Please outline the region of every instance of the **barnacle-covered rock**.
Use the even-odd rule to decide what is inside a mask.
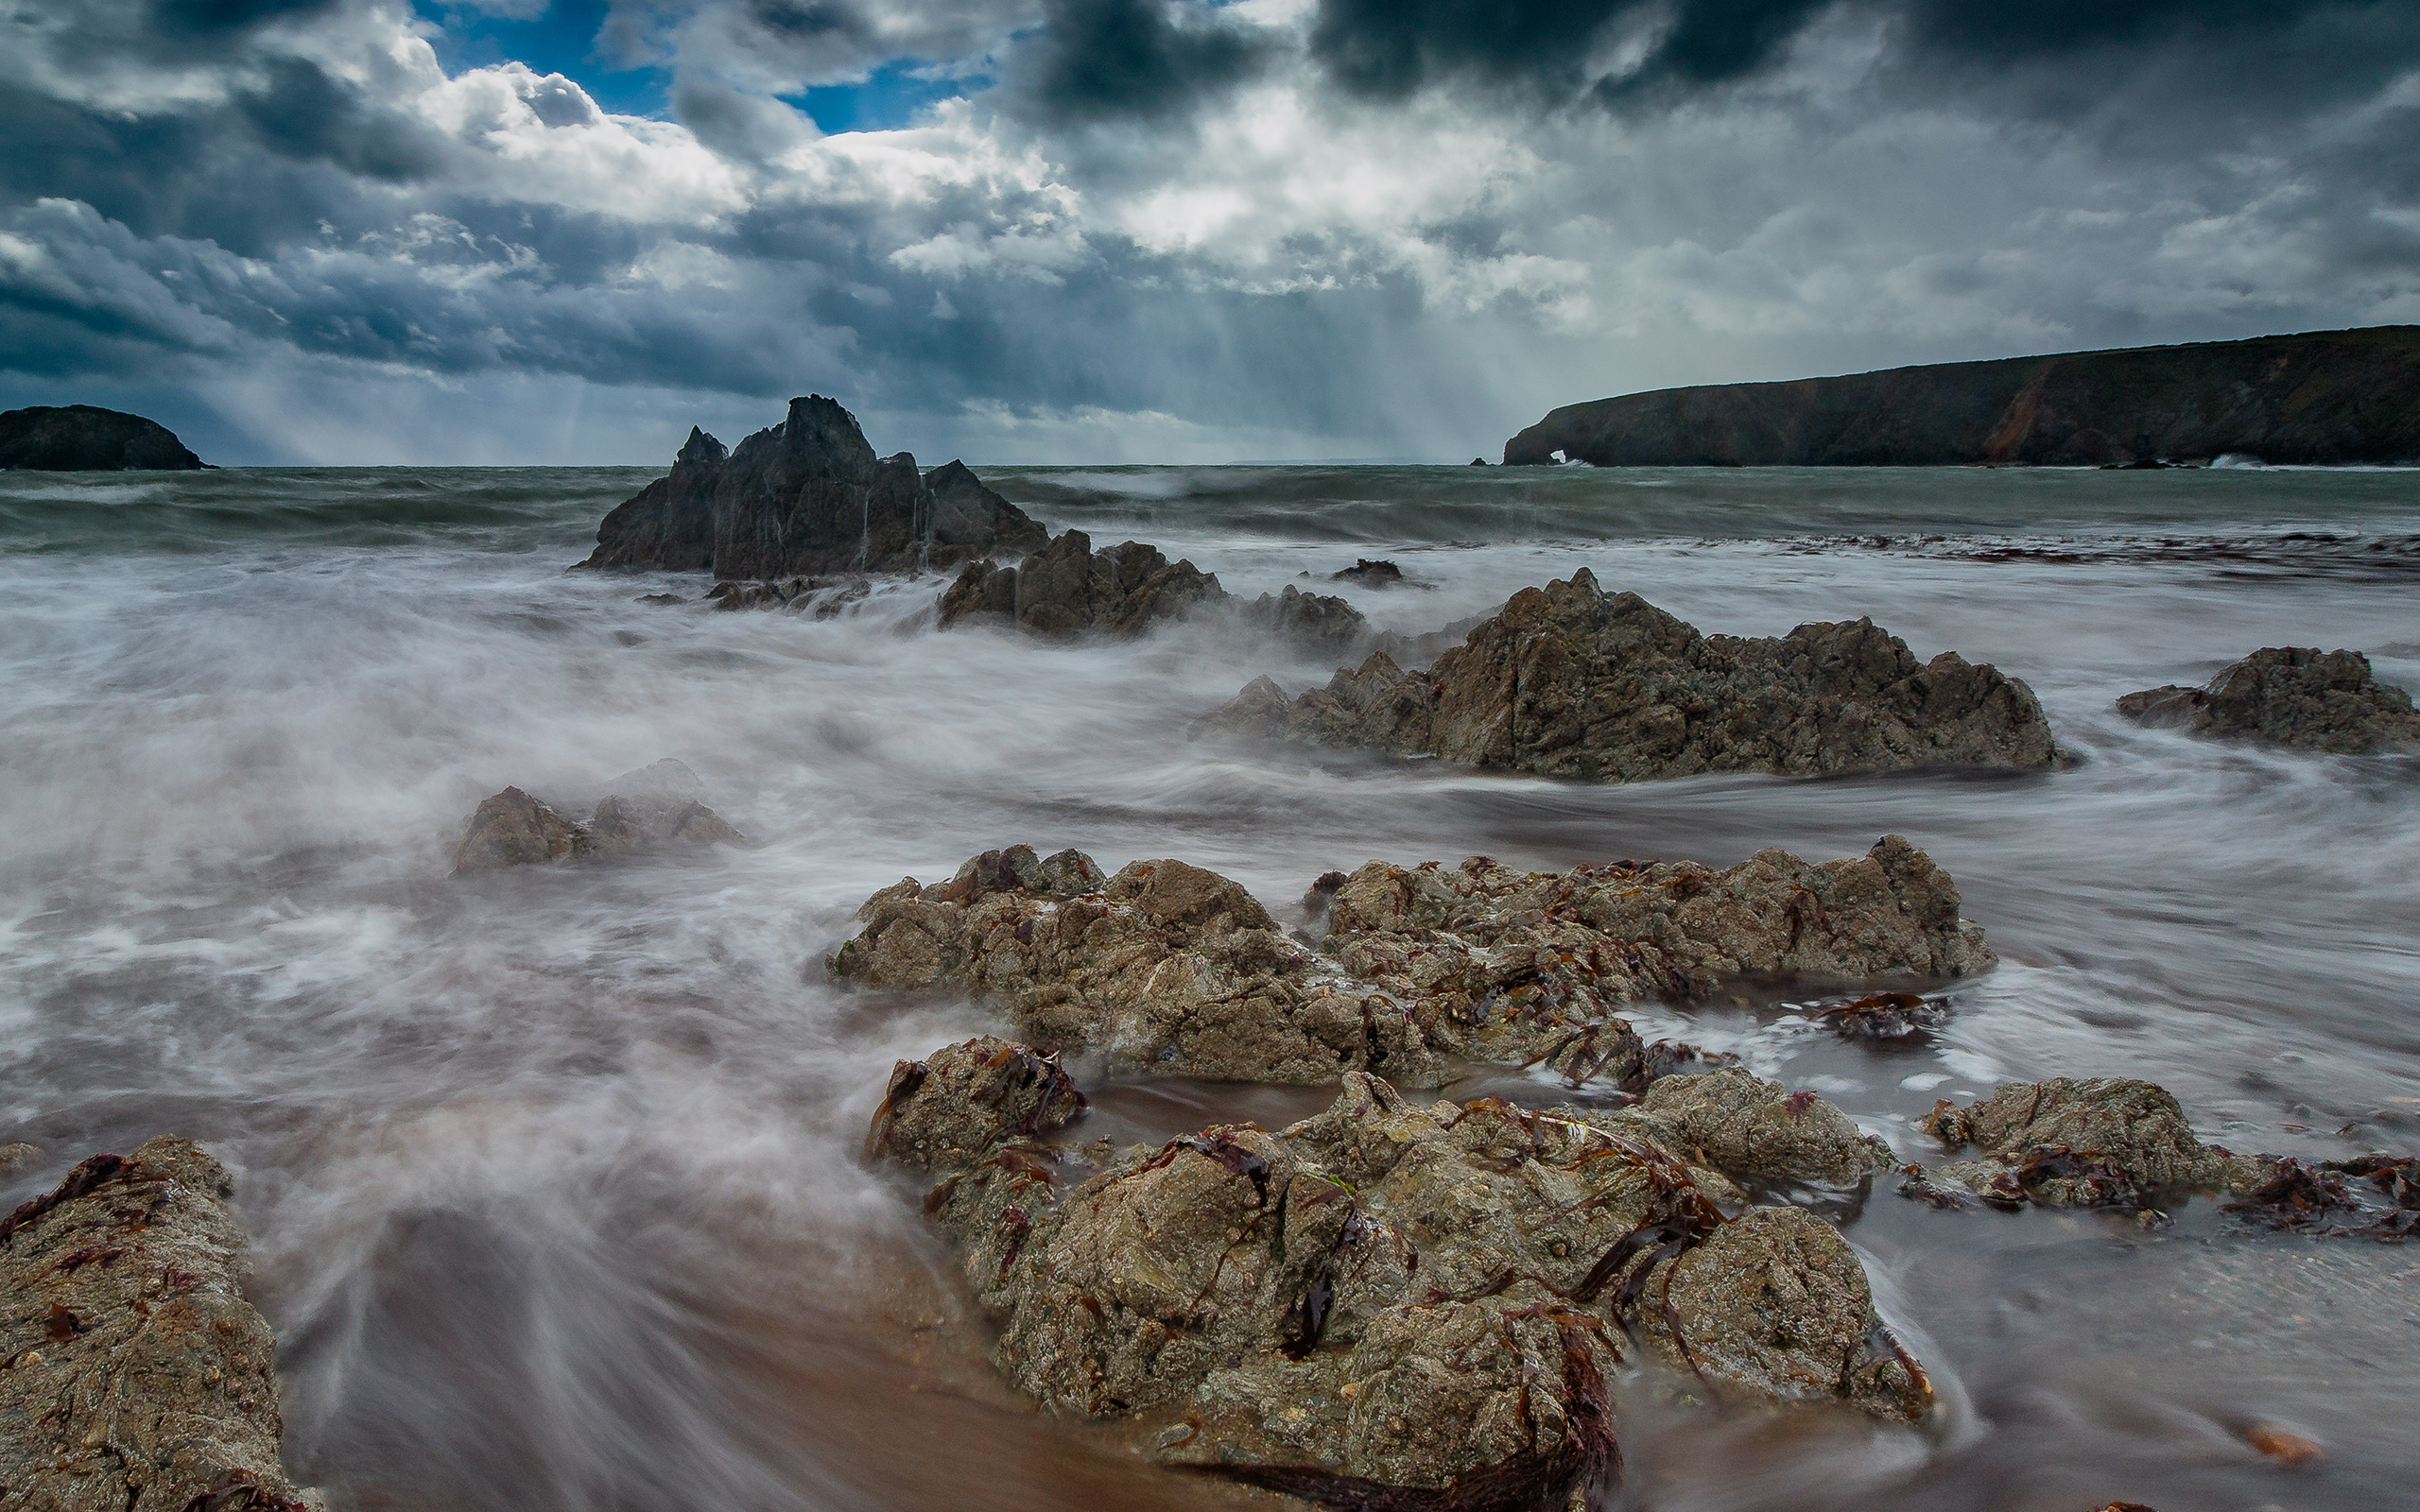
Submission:
[[[1450,1055],[1517,1064],[1544,1062],[1575,1085],[1596,1077],[1636,1092],[1662,1076],[1719,1064],[1685,1044],[1644,1042],[1616,1009],[1651,997],[1696,997],[1744,974],[1849,981],[1960,977],[1993,963],[1979,927],[1961,919],[1955,884],[1920,850],[1888,835],[1865,857],[1814,865],[1773,850],[1720,871],[1690,863],[1618,863],[1559,873],[1524,872],[1478,857],[1454,869],[1374,863],[1321,878],[1305,900],[1326,935],[1283,934],[1264,907],[1233,881],[1175,860],[1136,862],[1110,878],[1077,851],[1042,859],[1021,845],[971,859],[949,884],[925,887],[911,878],[873,895],[857,912],[862,928],[830,958],[834,971],[872,986],[961,988],[1003,1001],[1022,1034],[1051,1049],[1095,1048],[1122,1070],[1305,1084],[1334,1083],[1346,1070],[1378,1070],[1402,1084],[1435,1084]]]
[[[1417,1106],[1382,1079],[1354,1071],[1329,1109],[1281,1131],[1230,1125],[1131,1152],[1097,1172],[1067,1152],[1013,1133],[950,1164],[925,1204],[961,1246],[969,1278],[1002,1323],[994,1359],[1016,1384],[1059,1413],[1145,1418],[1163,1459],[1338,1505],[1391,1505],[1389,1488],[1452,1494],[1437,1505],[1548,1506],[1601,1479],[1617,1459],[1603,1378],[1622,1355],[1625,1334],[1715,1391],[1756,1400],[1841,1401],[1891,1420],[1914,1421],[1930,1412],[1930,1384],[1878,1318],[1857,1257],[1825,1223],[1789,1209],[1728,1216],[1683,1159],[1640,1127],[1622,1132],[1493,1100]],[[929,1076],[889,1096],[876,1135],[991,1118],[919,1108],[989,1094],[954,1077]]]

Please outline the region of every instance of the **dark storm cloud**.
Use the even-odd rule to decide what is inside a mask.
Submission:
[[[1642,92],[1719,84],[1745,77],[1767,65],[1811,16],[1830,7],[1828,0],[1322,0],[1311,32],[1311,51],[1341,86],[1366,98],[1401,99],[1428,86],[1467,81],[1532,88],[1567,97],[1589,86]],[[1623,25],[1651,26],[1670,18],[1635,65],[1615,79],[1595,71],[1599,47]]]
[[[1155,121],[1181,114],[1256,73],[1276,52],[1270,41],[1218,15],[1211,7],[1189,1],[1172,7],[1162,0],[1049,0],[1044,35],[1034,43],[1023,86],[1028,112],[1053,123],[1083,123],[1125,119]]]
[[[324,160],[354,175],[386,183],[404,183],[432,176],[448,158],[445,142],[420,121],[386,107],[359,86],[332,77],[315,61],[289,56],[267,60],[263,84],[236,95],[237,108],[270,150],[290,158]]]
[[[2048,0],[2021,5],[1994,0],[1320,0],[1310,33],[1310,52],[1340,86],[1363,98],[1398,101],[1427,88],[1469,84],[1532,92],[1554,103],[1587,95],[1619,106],[1667,105],[1765,73],[1784,58],[1790,43],[1820,20],[1837,16],[1876,20],[1887,26],[1885,68],[1915,75],[1940,69],[2003,74],[2088,55],[2248,53],[2320,27],[2345,78],[2372,79],[2382,61],[2411,62],[2415,8],[2404,0]],[[2011,107],[2074,114],[2054,90]],[[1626,52],[1616,44],[1627,37],[1637,44]]]

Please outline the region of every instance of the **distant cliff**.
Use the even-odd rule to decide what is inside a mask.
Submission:
[[[2420,326],[2390,326],[2327,333],[1913,367],[1839,377],[1657,390],[1560,407],[1506,443],[1507,465],[1548,463],[1554,452],[1599,466],[1915,465],[2091,465],[2246,455],[2277,464],[2420,461]]]
[[[205,465],[170,431],[147,418],[86,405],[31,407],[0,413],[0,469],[51,471],[199,470]]]

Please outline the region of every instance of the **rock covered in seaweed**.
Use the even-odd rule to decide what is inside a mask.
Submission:
[[[1981,1158],[1909,1168],[1902,1192],[1944,1207],[2098,1207],[2147,1211],[2171,1196],[2223,1192],[2237,1198],[2225,1208],[2255,1227],[2335,1235],[2399,1239],[2420,1232],[2420,1158],[2373,1154],[2343,1161],[2262,1155],[2241,1157],[2197,1140],[2176,1097],[2156,1084],[2134,1078],[2055,1078],[2042,1082],[2008,1084],[1965,1108],[1940,1101],[1924,1126],[1953,1152],[1971,1143]]]
[[[878,458],[852,415],[832,399],[812,395],[792,400],[785,421],[750,437],[728,455],[717,440],[694,428],[669,473],[609,513],[599,527],[597,547],[583,567],[712,571],[722,579],[763,581],[837,572],[899,572],[948,566],[977,557],[1035,551],[1047,532],[956,461],[920,475],[909,453]]]
[[[623,856],[637,850],[674,844],[700,848],[720,844],[746,845],[747,838],[700,799],[703,785],[684,764],[668,758],[617,778],[583,822],[513,786],[481,801],[455,852],[455,873],[462,875],[523,865],[548,865],[591,856]]]
[[[1752,973],[1852,980],[1959,976],[1992,964],[1979,927],[1961,919],[1956,886],[1923,852],[1890,835],[1864,857],[1813,865],[1773,850],[1719,872],[1691,863],[1627,863],[1531,874],[1476,857],[1455,870],[1374,862],[1313,887],[1327,934],[1314,946],[1282,933],[1265,908],[1235,882],[1176,860],[1135,862],[1110,879],[1076,851],[1043,860],[1023,845],[972,859],[952,883],[926,888],[910,878],[870,898],[857,914],[862,928],[830,958],[836,973],[876,987],[952,987],[1003,1001],[1020,1033],[1049,1048],[1094,1048],[1123,1071],[1322,1085],[1352,1070],[1376,1070],[1406,1085],[1434,1085],[1447,1054],[1511,1063],[1546,1062],[1576,1084],[1599,1076],[1631,1091],[1705,1062],[1687,1046],[1645,1043],[1613,1010],[1651,997],[1700,996],[1720,982]]]
[[[2222,670],[2204,687],[2166,686],[2125,695],[2116,705],[2122,714],[2149,727],[2177,729],[2196,735],[2247,740],[2288,748],[2350,754],[2420,749],[2420,716],[2404,689],[2377,681],[2365,656],[2357,651],[2291,647],[2263,648]]]
[[[1382,651],[1297,698],[1277,722],[1260,698],[1206,715],[1206,726],[1326,748],[1365,748],[1494,767],[1615,782],[1730,770],[1803,776],[1945,765],[2031,771],[2053,766],[2058,756],[2039,704],[2024,683],[1947,652],[1920,663],[1902,641],[1866,621],[1803,625],[1781,638],[1706,636],[1632,593],[1604,594],[1584,568],[1569,579],[1521,592],[1425,672],[1406,670]]]
[[[1753,1400],[1841,1401],[1892,1421],[1918,1421],[1931,1410],[1929,1383],[1878,1318],[1856,1255],[1821,1221],[1789,1209],[1726,1215],[1676,1155],[1652,1141],[1488,1100],[1418,1107],[1378,1077],[1351,1073],[1331,1108],[1278,1133],[1229,1125],[1130,1152],[1095,1173],[1067,1151],[1011,1135],[950,1165],[925,1205],[961,1247],[967,1277],[1002,1324],[994,1358],[1013,1383],[1060,1414],[1143,1418],[1163,1460],[1335,1505],[1547,1506],[1593,1500],[1619,1461],[1605,1381],[1631,1338],[1712,1392]],[[876,1126],[1000,1127],[987,1109],[924,1111],[921,1101],[981,1100],[987,1093],[929,1074],[903,1091],[897,1073]],[[988,1064],[1002,1053],[973,1044],[942,1054]]]
[[[240,1291],[245,1239],[225,1202],[233,1187],[219,1164],[189,1140],[163,1135],[124,1156],[99,1154],[77,1166],[56,1189],[19,1207],[0,1229],[0,1502],[55,1512],[188,1512],[196,1508],[287,1512],[322,1507],[319,1497],[292,1486],[280,1462],[282,1421],[271,1330]]]

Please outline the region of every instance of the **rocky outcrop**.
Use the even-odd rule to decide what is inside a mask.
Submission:
[[[2420,1158],[2373,1154],[2342,1161],[2264,1155],[2240,1156],[2196,1139],[2177,1099],[2158,1085],[2133,1078],[2056,1078],[2039,1083],[2008,1084],[1964,1108],[1941,1101],[1923,1126],[1953,1152],[1973,1144],[1980,1156],[1930,1168],[1907,1166],[1901,1193],[1947,1208],[2089,1207],[2133,1211],[2151,1222],[2164,1221],[2156,1204],[2198,1194],[2223,1193],[2235,1198],[2224,1209],[2249,1226],[2315,1234],[2399,1240],[2420,1234]]]
[[[1802,776],[1944,765],[2038,771],[2059,760],[2048,723],[2026,684],[1948,652],[1920,663],[1903,642],[1867,621],[1806,624],[1779,638],[1709,637],[1631,593],[1604,594],[1584,568],[1568,580],[1521,592],[1425,672],[1407,671],[1381,651],[1278,711],[1262,682],[1196,723],[1196,732],[1441,758],[1470,765],[1613,782],[1738,770]]]
[[[1915,1177],[1912,1193],[1958,1206],[1962,1197],[1998,1206],[2117,1206],[2146,1208],[2160,1194],[2216,1190],[2241,1173],[2227,1154],[2201,1144],[2174,1096],[2153,1083],[2131,1078],[2058,1078],[2035,1084],[2009,1084],[1966,1108],[1940,1101],[1923,1127],[1953,1151],[1972,1144],[1980,1158],[1949,1162]]]
[[[143,1143],[129,1157],[99,1154],[78,1164],[54,1191],[21,1205],[0,1227],[0,1503],[56,1512],[295,1512],[322,1506],[316,1494],[295,1489],[280,1463],[282,1422],[271,1331],[240,1290],[245,1240],[226,1203],[233,1187],[224,1170],[191,1141],[167,1135]]]
[[[0,412],[0,469],[40,471],[191,471],[206,466],[171,431],[144,417],[85,405],[57,407],[38,406]]]
[[[2289,748],[2347,754],[2420,749],[2420,716],[2405,690],[2376,680],[2367,658],[2356,651],[2276,646],[2260,650],[2222,670],[2204,688],[2167,686],[2125,695],[2118,702],[2118,713],[2149,727],[2181,730],[2196,735],[2246,740]]]
[[[1601,466],[1907,465],[2083,465],[2248,455],[2277,463],[2389,462],[2420,459],[2420,327],[2395,326],[2235,341],[1922,366],[1840,377],[1657,390],[1558,408],[1505,444],[1506,464],[1540,464],[1563,456]]]
[[[1956,978],[1993,964],[1979,927],[1961,919],[1955,884],[1921,851],[1890,835],[1864,857],[1814,865],[1773,850],[1720,871],[1690,863],[1618,863],[1559,873],[1524,872],[1478,857],[1454,869],[1374,863],[1320,879],[1306,901],[1325,937],[1283,934],[1263,905],[1232,881],[1176,860],[1135,862],[1111,878],[1072,850],[1044,860],[1022,845],[970,859],[950,883],[924,887],[911,877],[874,895],[858,910],[861,930],[830,958],[836,974],[873,986],[953,988],[1001,1001],[1021,1034],[1046,1048],[1098,1050],[1118,1071],[1320,1085],[1357,1070],[1379,1071],[1403,1085],[1434,1085],[1449,1056],[1552,1066],[1575,1085],[1599,1077],[1631,1091],[1707,1062],[1687,1045],[1643,1042],[1616,1009],[1651,998],[1692,998],[1746,974],[1844,981]]]
[[[878,458],[851,414],[833,400],[814,395],[792,400],[786,421],[750,437],[727,455],[719,442],[694,427],[670,473],[609,513],[599,529],[598,545],[583,567],[711,571],[725,580],[761,580],[839,572],[902,572],[952,566],[978,556],[1028,553],[1042,546],[1047,532],[956,461],[921,475],[909,453]]]
[[[942,595],[938,617],[942,629],[967,623],[992,623],[1046,638],[1063,639],[1092,631],[1129,635],[1229,598],[1212,574],[1202,573],[1188,560],[1170,561],[1153,546],[1131,541],[1095,552],[1085,532],[1069,529],[1015,565],[986,559],[968,563]]]
[[[719,844],[745,845],[747,838],[699,799],[703,786],[684,764],[667,759],[617,778],[582,822],[514,786],[484,800],[472,816],[455,852],[456,876],[526,865],[548,865],[589,856],[614,857],[669,844],[701,848]]]
[[[1418,1107],[1379,1077],[1351,1074],[1330,1109],[1277,1133],[1230,1125],[1110,1158],[1104,1169],[1033,1137],[1071,1105],[1033,1101],[1040,1057],[997,1041],[974,1041],[897,1069],[868,1144],[941,1177],[924,1206],[960,1246],[969,1280],[1002,1324],[994,1357],[1013,1383],[1062,1415],[1142,1418],[1162,1460],[1331,1505],[1522,1507],[1589,1503],[1618,1461],[1605,1379],[1632,1346],[1692,1375],[1703,1392],[1756,1400],[1843,1402],[1892,1421],[1916,1421],[1932,1409],[1929,1383],[1878,1317],[1857,1257],[1827,1225],[1796,1209],[1725,1213],[1674,1150],[1564,1117],[1526,1112],[1492,1099]],[[947,1130],[944,1153],[901,1143],[908,1127]]]

